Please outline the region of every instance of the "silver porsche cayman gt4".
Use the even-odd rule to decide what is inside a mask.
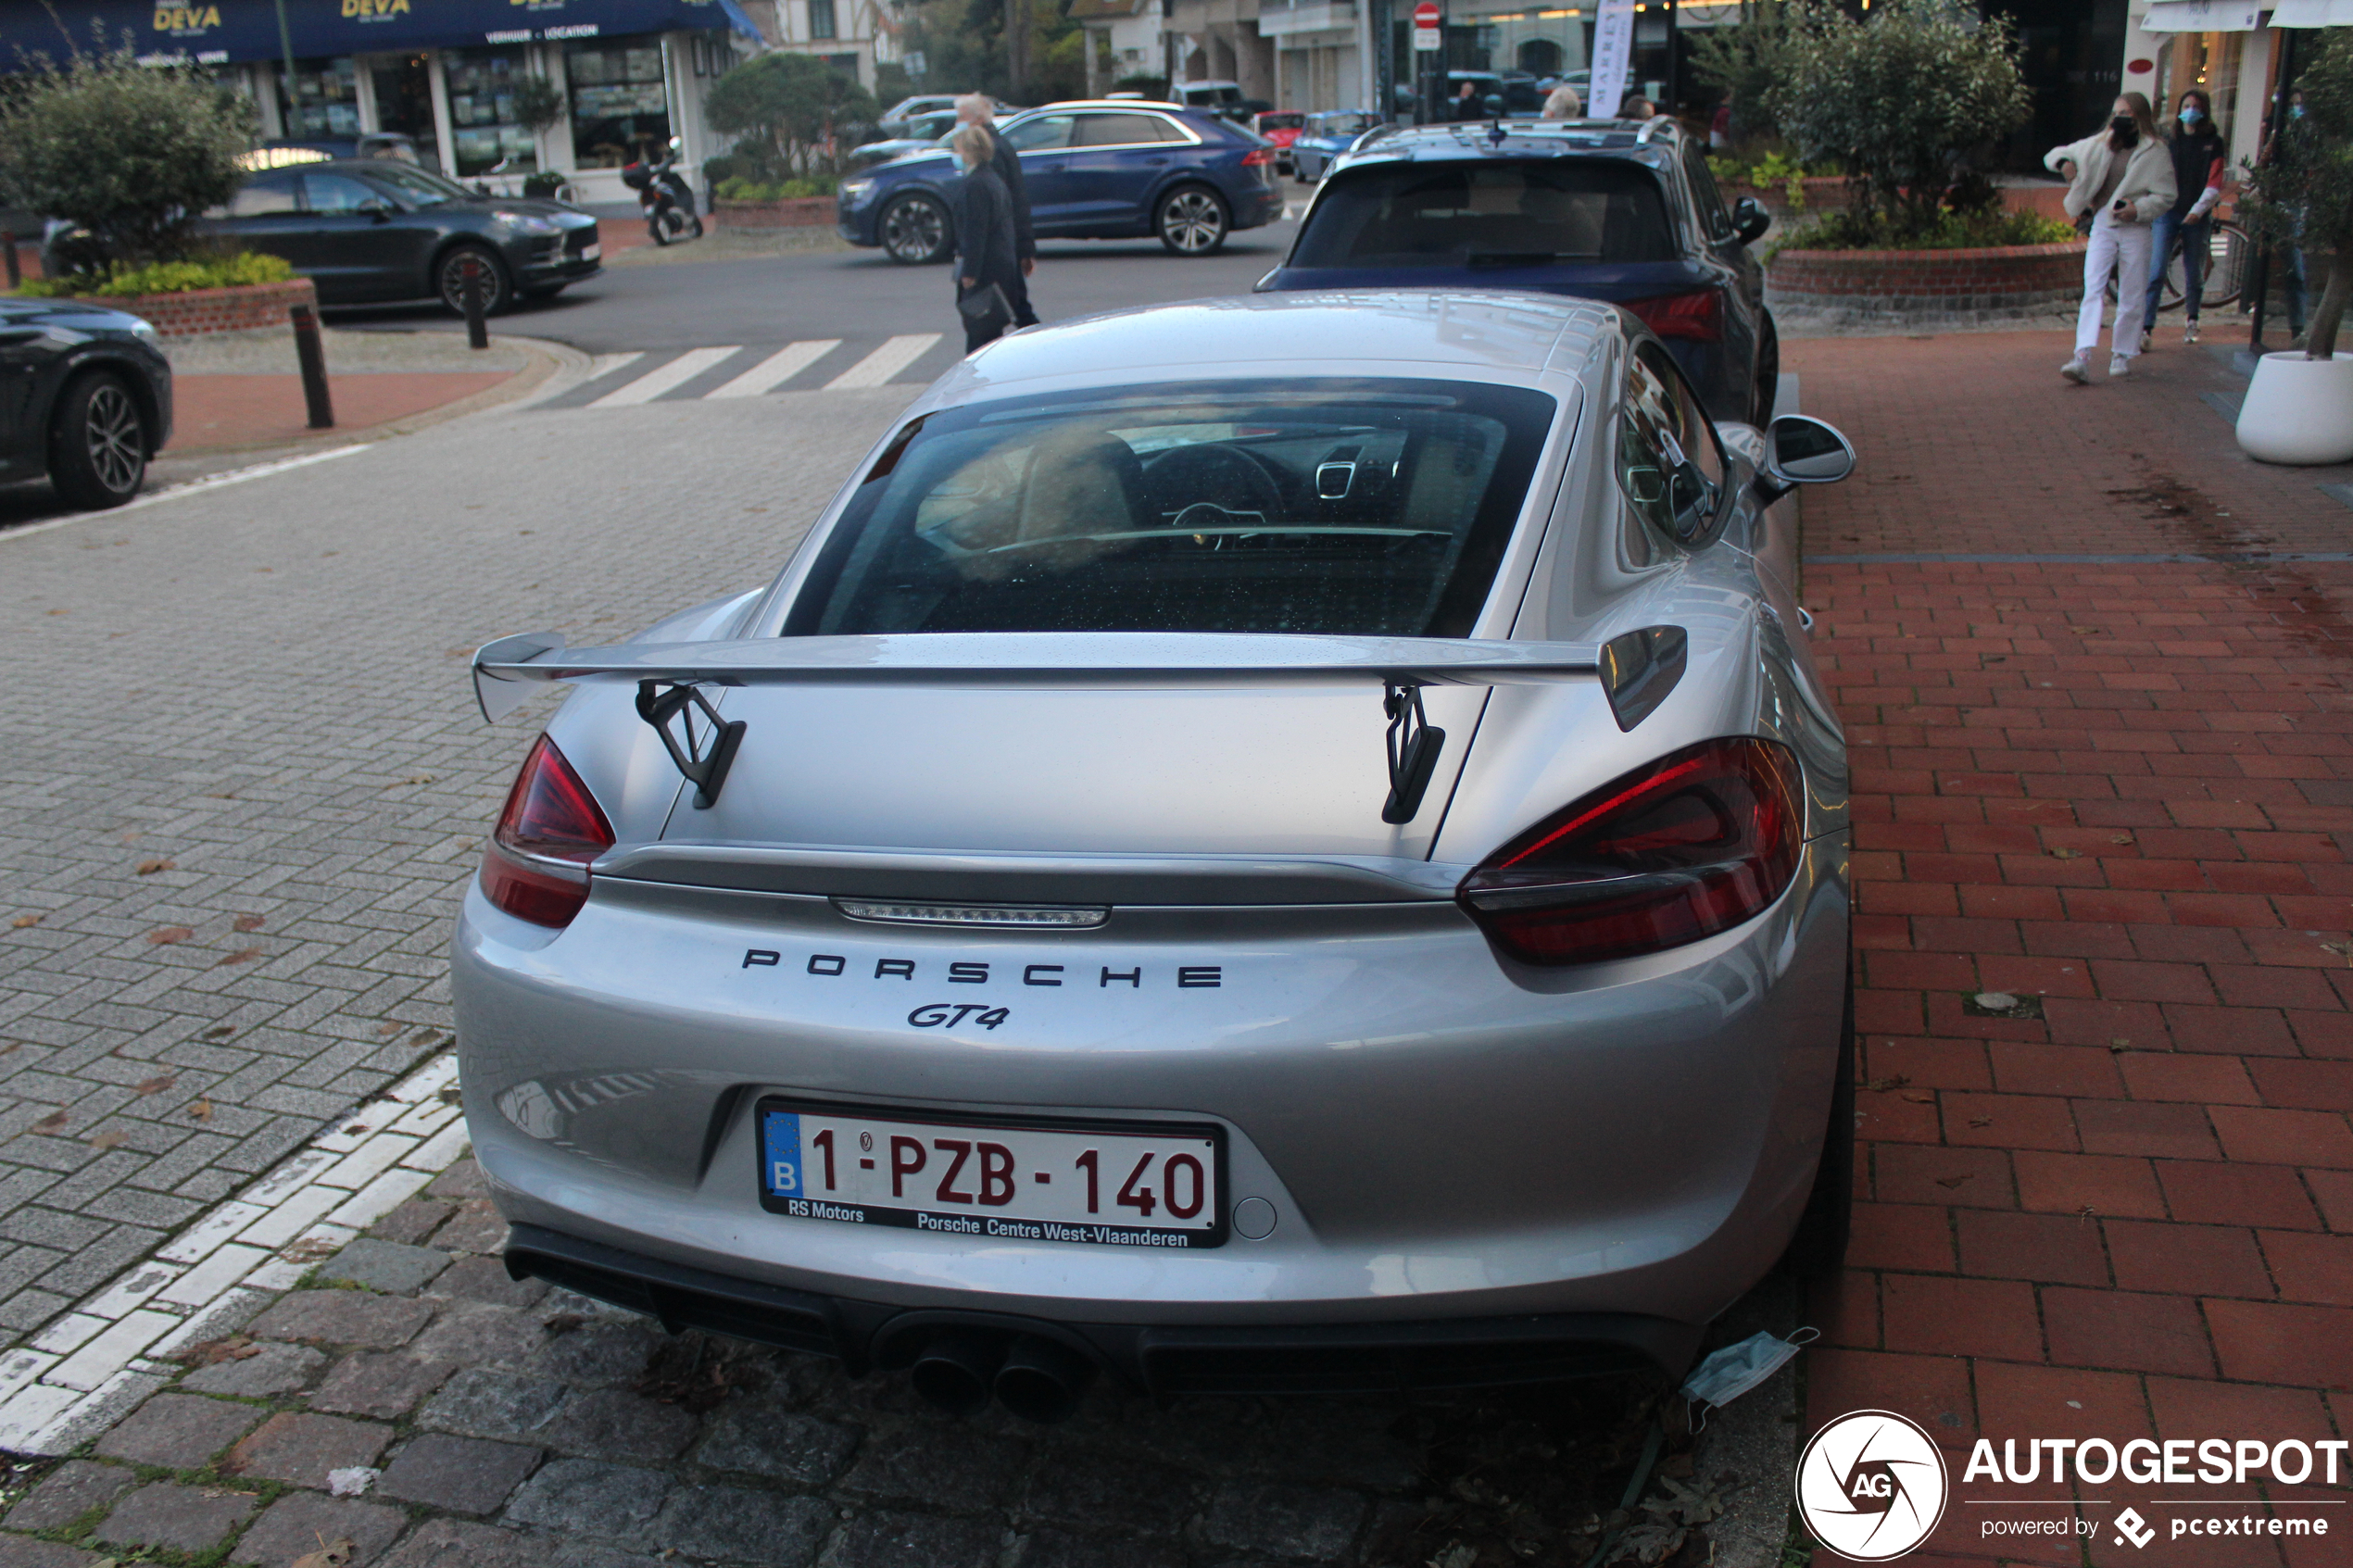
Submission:
[[[1689,1361],[1706,1323],[1795,1247],[1820,1261],[1842,1247],[1851,1166],[1846,759],[1794,595],[1793,485],[1844,478],[1854,452],[1818,420],[1717,426],[1641,322],[1612,307],[1545,295],[1276,294],[1139,310],[1018,334],[972,356],[928,390],[834,497],[776,580],[598,648],[525,633],[482,648],[474,685],[494,721],[553,680],[575,684],[525,759],[457,926],[453,984],[473,1145],[513,1229],[508,1266],[686,1325],[912,1374],[926,1399],[1051,1421],[1100,1373],[1151,1394],[1469,1386]]]

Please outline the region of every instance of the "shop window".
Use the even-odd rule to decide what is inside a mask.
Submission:
[[[574,158],[577,168],[616,168],[631,162],[664,157],[673,130],[658,38],[647,36],[576,44],[567,46],[566,68],[571,88]]]
[[[282,118],[286,140],[355,138],[360,133],[355,61],[347,57],[296,62],[290,91],[283,69],[277,72]]]
[[[811,38],[818,40],[829,40],[837,37],[835,4],[833,0],[807,0]]]
[[[371,62],[370,73],[378,125],[382,131],[407,134],[415,145],[421,165],[437,170],[441,168],[427,57],[422,54],[393,57],[380,57]]]
[[[443,60],[453,134],[455,171],[461,177],[484,173],[502,164],[510,171],[536,169],[536,147],[532,133],[515,119],[514,90],[527,71],[521,48],[444,50]]]

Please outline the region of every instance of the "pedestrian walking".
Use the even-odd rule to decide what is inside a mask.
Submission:
[[[2139,332],[2146,301],[2152,220],[2172,207],[2177,194],[2171,152],[2158,130],[2147,98],[2135,91],[2116,97],[2108,125],[2095,135],[2047,152],[2045,166],[2070,180],[2063,208],[2089,233],[2082,297],[2073,357],[2060,368],[2062,375],[2081,384],[2089,382],[2088,357],[2097,348],[2108,279],[2115,276],[2120,298],[2111,343],[2110,377],[2123,377],[2139,349]]]
[[[2186,319],[2183,342],[2192,345],[2199,341],[2200,295],[2204,268],[2210,253],[2209,215],[2220,202],[2227,169],[2227,151],[2213,123],[2210,97],[2202,90],[2188,89],[2179,95],[2174,129],[2169,142],[2176,189],[2175,203],[2154,220],[2145,312],[2138,347],[2142,353],[2150,350],[2166,267],[2177,240],[2182,250]]]
[[[1564,82],[1552,89],[1541,108],[1541,118],[1550,120],[1562,120],[1582,119],[1583,104],[1573,85]]]
[[[995,132],[992,101],[983,94],[968,94],[959,97],[955,105],[959,124],[977,126],[988,133],[992,146],[991,164],[1004,186],[1011,204],[1017,269],[1006,294],[1013,313],[1013,326],[1025,327],[1039,324],[1028,295],[1027,279],[1035,270],[1037,251],[1025,175],[1018,154]]]
[[[1011,199],[992,162],[998,141],[987,127],[961,124],[950,136],[950,145],[964,173],[955,191],[955,275],[957,307],[965,326],[967,354],[997,339],[1015,321],[1010,292],[1021,282]]]

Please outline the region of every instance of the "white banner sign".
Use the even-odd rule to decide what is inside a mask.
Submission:
[[[1601,0],[1591,68],[1590,91],[1586,109],[1589,118],[1614,119],[1627,87],[1630,67],[1635,0]]]

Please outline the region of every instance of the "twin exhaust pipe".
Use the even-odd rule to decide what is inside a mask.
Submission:
[[[1032,1334],[1013,1335],[969,1327],[947,1327],[930,1337],[916,1356],[910,1373],[913,1391],[935,1407],[962,1417],[978,1414],[994,1400],[1018,1418],[1043,1424],[1062,1422],[1073,1413],[1096,1374],[1094,1363],[1060,1343]]]

